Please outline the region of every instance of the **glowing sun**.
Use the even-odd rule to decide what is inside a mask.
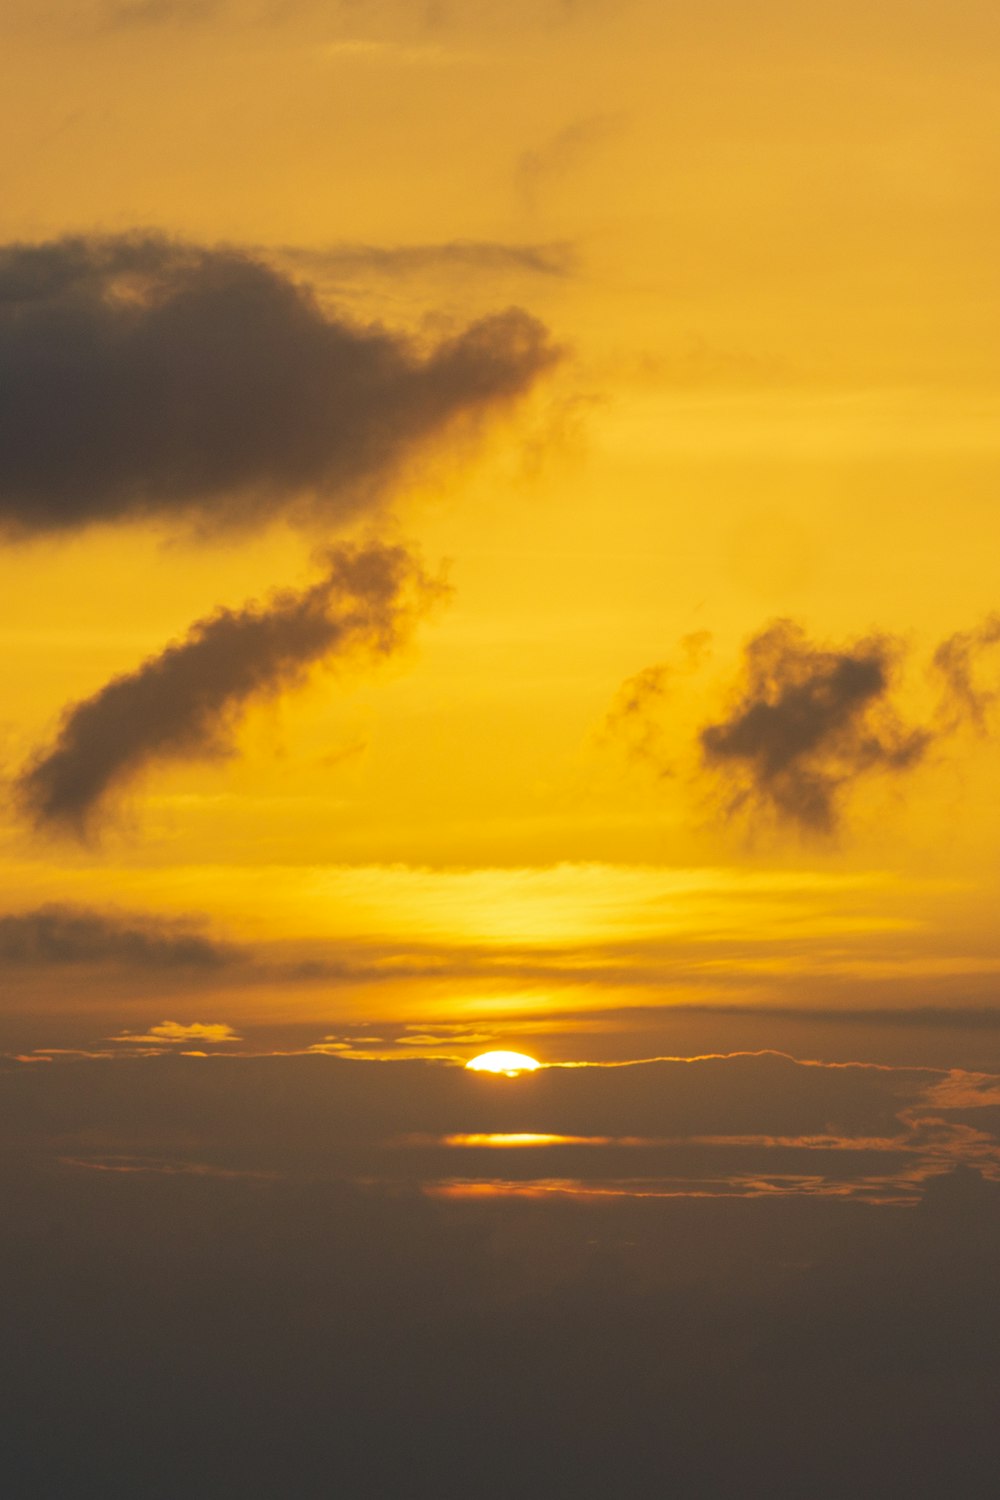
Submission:
[[[517,1052],[500,1050],[484,1053],[470,1060],[466,1065],[468,1070],[488,1072],[512,1077],[524,1072],[534,1071],[542,1065],[531,1057]]]

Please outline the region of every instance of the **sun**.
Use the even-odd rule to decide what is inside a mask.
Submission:
[[[466,1065],[467,1070],[486,1072],[512,1077],[521,1073],[535,1071],[542,1066],[537,1060],[524,1054],[511,1051],[498,1050],[485,1053],[470,1060]]]

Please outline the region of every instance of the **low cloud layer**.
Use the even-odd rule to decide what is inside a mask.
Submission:
[[[380,325],[363,326],[325,314],[308,291],[252,255],[137,235],[0,247],[0,528],[15,536],[149,516],[244,525],[309,501],[324,519],[337,522],[373,502],[418,452],[457,423],[474,422],[527,392],[558,356],[542,324],[517,308],[486,317],[426,351]]]
[[[54,743],[24,770],[16,787],[22,803],[37,826],[84,836],[110,795],[154,763],[218,753],[226,748],[233,727],[248,704],[297,685],[319,661],[357,653],[387,655],[404,639],[414,619],[438,591],[404,548],[373,545],[365,549],[342,547],[330,552],[325,576],[307,591],[280,593],[265,604],[221,611],[195,624],[184,639],[69,709]]]
[[[885,637],[873,637],[841,650],[820,649],[791,621],[781,619],[750,640],[745,649],[743,686],[728,718],[701,729],[700,744],[705,766],[719,774],[727,786],[731,809],[766,812],[809,831],[829,833],[836,824],[841,796],[861,777],[872,772],[907,770],[921,760],[931,740],[927,731],[904,726],[889,701],[897,653]]]
[[[370,1064],[322,1058],[183,1058],[168,1044],[157,1057],[86,1060],[0,1069],[5,1124],[0,1251],[7,1293],[0,1306],[0,1372],[11,1412],[4,1470],[8,1493],[24,1496],[78,1495],[82,1471],[100,1495],[410,1496],[416,1474],[434,1475],[434,1493],[499,1497],[658,1495],[665,1489],[693,1500],[750,1493],[827,1500],[874,1495],[988,1497],[996,1487],[997,1273],[1000,1236],[995,1123],[988,1105],[973,1109],[994,1149],[955,1128],[955,1108],[926,1098],[935,1080],[879,1070],[828,1070],[765,1056],[552,1072],[511,1081],[423,1063]],[[491,1131],[564,1129],[573,1121],[577,1142],[490,1147]],[[899,1118],[919,1094],[952,1134]],[[657,1146],[621,1140],[649,1126],[674,1138]],[[455,1132],[483,1131],[482,1145],[440,1142]],[[59,1441],[39,1442],[59,1412]]]
[[[46,1068],[26,1062],[4,1084],[22,1131],[42,1146],[59,1136],[66,1116],[88,1120],[100,1144],[91,1159],[99,1165],[105,1148],[139,1166],[171,1149],[179,1163],[187,1158],[183,1140],[197,1140],[195,1160],[209,1167],[353,1177],[461,1192],[465,1187],[610,1192],[631,1195],[851,1196],[875,1203],[914,1202],[928,1179],[958,1165],[1000,1181],[996,1076],[935,1069],[809,1064],[771,1051],[625,1064],[547,1068],[514,1080],[479,1075],[446,1063],[412,1060],[369,1062],[332,1056],[221,1056],[241,1039],[229,1023],[168,1021],[111,1037],[113,1057],[81,1059]],[[208,1047],[218,1049],[210,1068],[163,1054]]]

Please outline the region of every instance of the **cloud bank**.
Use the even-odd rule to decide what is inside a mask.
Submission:
[[[188,522],[250,524],[307,502],[327,522],[339,522],[376,500],[418,452],[457,424],[475,422],[523,395],[559,357],[542,324],[516,307],[484,318],[426,351],[380,325],[363,326],[324,313],[309,291],[250,254],[136,235],[8,245],[0,249],[0,528],[13,535],[64,531],[94,523],[157,517]]]
[[[404,548],[374,545],[361,549],[343,546],[328,553],[326,573],[316,585],[302,592],[281,592],[266,604],[221,611],[191,627],[187,637],[67,710],[55,742],[23,770],[16,792],[36,826],[84,836],[109,796],[152,764],[224,751],[241,712],[251,703],[299,684],[313,665],[330,658],[365,653],[385,656],[400,644],[417,615],[439,591]]]

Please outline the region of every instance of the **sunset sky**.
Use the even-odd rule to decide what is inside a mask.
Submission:
[[[11,972],[3,1025],[15,1047],[97,1044],[119,1020],[134,1029],[165,1018],[287,1030],[307,1045],[349,1024],[467,1022],[475,1032],[533,1034],[546,1058],[649,1055],[653,1032],[693,1006],[963,1011],[990,1003],[998,964],[994,696],[1000,680],[995,569],[996,70],[993,6],[769,6],[752,19],[740,5],[245,5],[137,3],[6,7],[0,101],[8,153],[4,200],[2,568],[5,660],[2,962]],[[156,742],[122,746],[115,709],[89,732],[112,760],[68,817],[40,812],[24,791],[74,709],[155,660],[221,611],[266,610],[276,591],[306,591],[322,576],[327,548],[402,546],[432,585],[392,604],[394,640],[338,639],[218,697],[193,733],[163,680]],[[116,929],[198,936],[242,958],[211,967],[129,964]],[[55,905],[100,933],[48,945],[25,924]],[[433,392],[448,345],[479,324],[488,330],[452,389]],[[370,384],[375,347],[416,368],[412,394]],[[878,677],[827,711],[819,701],[854,664]],[[778,626],[774,660],[754,681],[751,645]],[[182,350],[185,298],[203,344]],[[780,1019],[758,1030],[758,1045],[786,1045]],[[750,742],[723,739],[758,705]],[[704,1017],[704,1045],[717,1050],[727,1030]],[[329,409],[325,451],[304,453]],[[120,708],[130,724],[149,713],[137,697]]]
[[[953,1171],[958,1216],[987,1212],[1000,1245],[1000,838],[999,203],[1000,12],[985,0],[658,3],[630,0],[7,0],[0,15],[0,589],[6,686],[0,716],[0,1049],[21,1138],[71,1184],[110,1173],[380,1184],[451,1212],[464,1197],[646,1199],[817,1198],[934,1213],[934,1178]],[[565,1066],[510,1080],[473,1077],[456,1066],[494,1047]],[[540,1252],[525,1225],[502,1241],[521,1269]],[[556,1262],[569,1241],[537,1231]]]

